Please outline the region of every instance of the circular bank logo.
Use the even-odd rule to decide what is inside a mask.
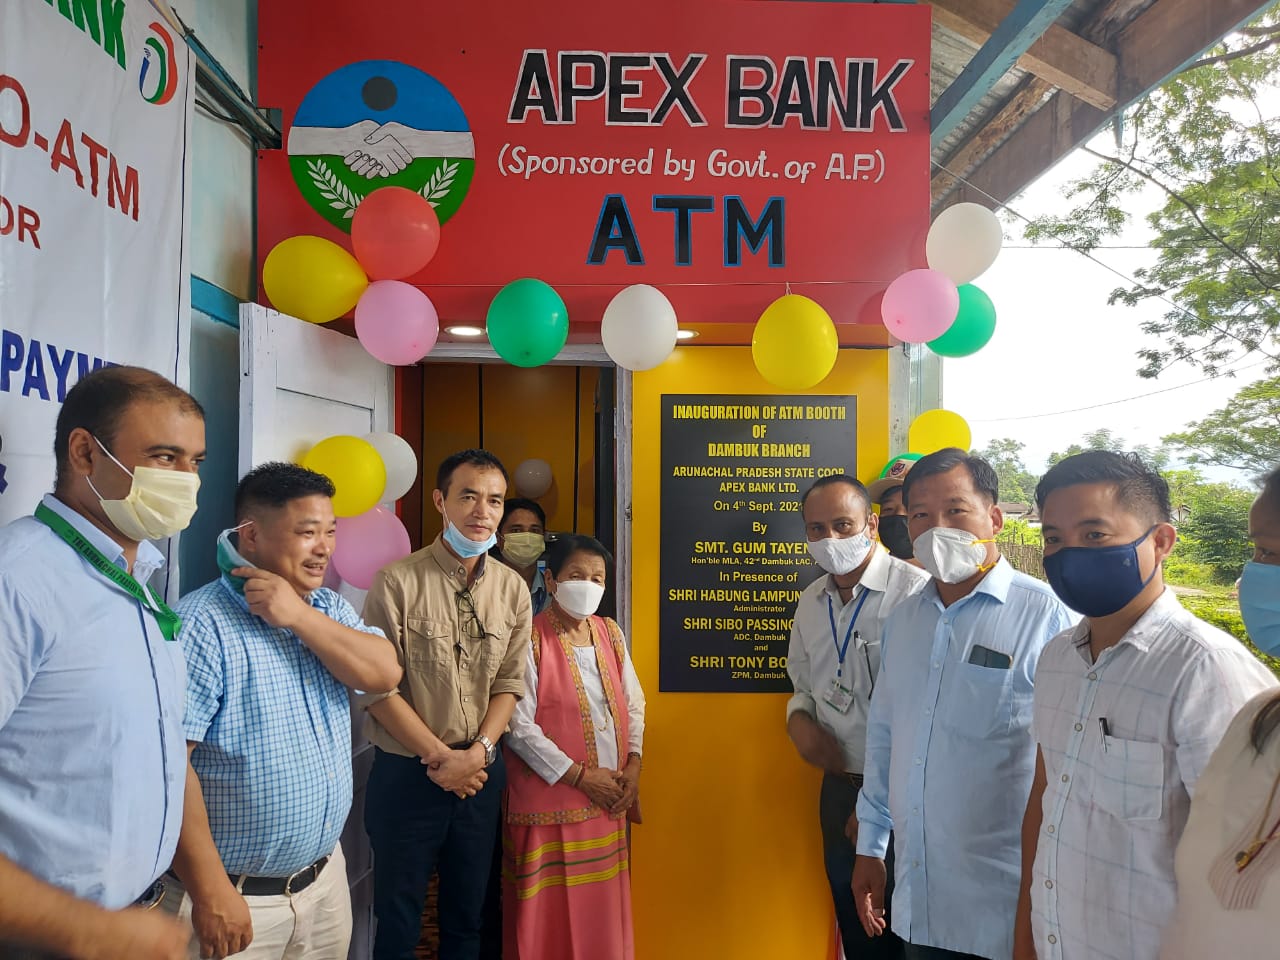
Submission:
[[[394,185],[417,191],[433,205],[442,224],[456,212],[465,197],[474,173],[474,141],[466,118],[456,99],[439,81],[419,69],[396,61],[374,60],[349,64],[326,76],[309,91],[299,107],[286,144],[292,174],[305,199],[321,216],[337,227],[349,232],[351,218],[363,198],[380,187]]]
[[[178,70],[173,39],[169,31],[159,22],[149,24],[149,33],[144,46],[138,80],[140,93],[147,102],[157,105],[165,105],[173,99],[178,83]]]

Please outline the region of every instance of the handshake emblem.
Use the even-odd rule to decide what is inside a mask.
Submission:
[[[368,179],[389,178],[405,170],[418,158],[443,157],[474,157],[474,144],[470,133],[466,131],[419,130],[397,122],[380,123],[373,120],[363,120],[345,128],[293,127],[289,140],[289,153],[294,154],[340,156],[351,171]]]

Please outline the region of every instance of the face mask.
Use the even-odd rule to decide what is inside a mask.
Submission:
[[[162,540],[177,534],[188,526],[197,508],[198,475],[184,471],[159,469],[139,466],[131,472],[95,437],[95,441],[107,456],[132,479],[131,489],[126,498],[119,500],[104,499],[90,479],[86,478],[92,491],[99,499],[106,516],[121,534],[133,541]]]
[[[1137,547],[1150,536],[1154,527],[1132,543],[1105,548],[1071,547],[1061,549],[1044,559],[1044,569],[1051,587],[1065,605],[1087,617],[1096,618],[1111,616],[1121,610],[1140,594],[1155,575],[1158,565],[1144,581],[1141,575]]]
[[[995,564],[986,562],[987,552],[983,545],[996,542],[992,539],[979,539],[967,530],[934,526],[913,541],[914,556],[935,579],[948,584],[960,583],[992,568]]]
[[[881,516],[879,523],[879,536],[880,540],[894,557],[906,560],[912,559],[914,555],[912,542],[909,534],[907,517],[899,515],[885,517]]]
[[[1239,601],[1242,617],[1250,638],[1256,647],[1269,656],[1280,656],[1280,566],[1272,564],[1263,564],[1251,561],[1245,565],[1238,589]]]
[[[558,581],[554,597],[559,606],[571,616],[577,619],[585,619],[596,612],[605,592],[604,586],[587,580]]]
[[[515,567],[525,568],[531,566],[545,551],[545,537],[541,534],[530,532],[516,532],[504,536],[501,552],[503,557]]]
[[[494,547],[497,540],[496,533],[491,533],[485,541],[475,541],[465,537],[449,518],[446,512],[442,512],[446,522],[443,538],[450,548],[461,558],[468,559],[478,557],[486,553]]]
[[[817,564],[828,573],[838,576],[842,576],[852,572],[863,562],[874,547],[874,543],[864,531],[854,536],[845,538],[828,538],[807,543],[808,552]]]
[[[242,595],[244,591],[245,578],[231,575],[231,571],[238,568],[256,566],[243,557],[230,542],[230,535],[254,521],[250,520],[238,526],[222,531],[217,540],[217,565],[234,590]]]

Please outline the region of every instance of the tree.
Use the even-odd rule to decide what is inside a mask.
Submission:
[[[1248,517],[1253,498],[1251,493],[1228,484],[1201,484],[1192,491],[1190,518],[1180,526],[1179,533],[1184,542],[1186,555],[1195,562],[1206,564],[1211,567],[1217,582],[1226,584],[1236,580],[1253,551],[1248,536]]]
[[[1134,284],[1114,290],[1109,301],[1133,305],[1156,298],[1168,307],[1162,318],[1142,325],[1156,343],[1139,351],[1141,376],[1156,377],[1174,361],[1188,361],[1211,376],[1244,356],[1261,353],[1280,369],[1280,120],[1267,114],[1275,106],[1274,79],[1280,75],[1280,12],[1273,10],[1233,35],[1126,112],[1116,151],[1105,153],[1082,147],[1101,161],[1089,175],[1068,187],[1067,196],[1078,204],[1064,215],[1039,218],[1025,230],[1030,241],[1052,239],[1085,252],[1120,234],[1130,219],[1125,207],[1139,191],[1157,188],[1164,204],[1146,217],[1155,234],[1156,264],[1136,271]]]
[[[1192,463],[1214,465],[1244,470],[1254,475],[1263,474],[1280,462],[1280,377],[1257,381],[1239,390],[1224,407],[1191,424],[1183,431],[1164,437],[1163,442],[1174,445],[1188,452],[1187,460]]]
[[[1021,454],[1026,445],[1008,437],[991,441],[985,448],[973,452],[980,457],[990,463],[997,473],[1001,500],[1010,502],[1033,503],[1037,478],[1026,469]]]
[[[1091,450],[1104,450],[1118,452],[1133,452],[1150,466],[1162,472],[1168,468],[1173,458],[1169,450],[1163,447],[1153,448],[1148,445],[1136,445],[1129,451],[1124,439],[1109,428],[1101,428],[1089,432],[1077,443],[1073,443],[1063,452],[1052,452],[1047,459],[1048,468],[1069,457]]]

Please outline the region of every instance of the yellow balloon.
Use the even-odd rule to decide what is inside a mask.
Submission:
[[[972,441],[970,426],[959,414],[942,409],[934,409],[923,413],[914,419],[909,428],[908,445],[910,449],[923,455],[927,455],[945,448],[955,447],[966,451],[970,449]]]
[[[788,294],[774,301],[761,315],[754,329],[752,340],[752,356],[758,371],[771,384],[786,389],[809,389],[824,380],[835,365],[839,348],[837,332],[830,316],[817,302],[800,295]]]
[[[272,305],[281,312],[314,323],[327,323],[351,311],[370,282],[356,259],[339,245],[319,237],[302,235],[286,239],[277,244],[268,255],[263,265],[263,285]]]
[[[323,440],[310,449],[302,458],[301,466],[327,476],[337,488],[332,502],[335,515],[341,517],[357,516],[373,508],[383,496],[386,484],[386,472],[384,462],[374,447],[364,439],[346,435],[336,435]]]

